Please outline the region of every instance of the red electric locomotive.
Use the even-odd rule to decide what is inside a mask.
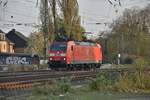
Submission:
[[[78,42],[72,41],[69,41],[65,42],[54,42],[51,44],[48,54],[49,52],[49,57],[48,63],[50,68],[53,69],[63,68],[68,69],[85,69],[96,68],[100,67],[100,66],[102,62],[102,50],[100,45],[96,43],[86,42]]]

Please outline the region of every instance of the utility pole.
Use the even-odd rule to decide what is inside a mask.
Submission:
[[[45,2],[44,6],[45,4],[44,13],[44,25],[43,29],[44,35],[44,58],[45,62],[43,63],[46,63],[47,56],[46,58],[47,51],[46,53],[47,49],[46,50],[47,46],[47,36],[48,28],[47,23],[48,11],[47,13],[48,7],[48,3],[47,5],[48,1],[46,0],[45,0],[44,4]]]

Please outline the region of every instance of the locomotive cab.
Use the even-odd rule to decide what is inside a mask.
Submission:
[[[66,56],[67,46],[67,42],[55,42],[53,43],[52,43],[49,49],[49,56],[48,63],[50,68],[62,67],[63,65],[65,68],[66,62]]]

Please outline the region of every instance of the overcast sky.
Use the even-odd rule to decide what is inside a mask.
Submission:
[[[110,23],[114,20],[121,15],[124,10],[124,9],[129,8],[131,8],[137,6],[141,8],[147,6],[150,1],[150,0],[119,0],[121,1],[121,5],[120,7],[118,2],[115,2],[115,0],[110,0],[112,1],[114,5],[116,5],[115,7],[108,2],[108,0],[78,0],[80,9],[80,14],[82,17],[82,25],[85,27],[86,31],[96,33],[100,32],[98,31],[103,31],[108,29],[109,25],[110,24],[103,24],[106,23]],[[97,23],[104,23],[100,25],[98,25],[94,24]],[[117,13],[115,12],[118,11]]]
[[[14,28],[18,31],[21,32],[26,36],[30,35],[29,34],[35,30],[35,28],[33,28],[34,24],[38,24],[39,21],[38,20],[39,9],[37,5],[36,7],[36,1],[38,0],[0,0],[1,1],[3,2],[0,5],[0,28],[2,29],[6,32],[10,31],[13,27]],[[5,7],[4,5],[6,1],[7,3],[7,4]]]
[[[108,25],[105,26],[105,24],[99,25],[94,24],[97,23],[110,23],[114,20],[115,20],[117,16],[120,16],[125,8],[130,8],[134,6],[144,7],[150,3],[150,0],[121,0],[121,6],[119,6],[118,2],[115,2],[115,0],[110,0],[116,5],[115,7],[111,5],[108,1],[109,0],[78,0],[79,6],[79,10],[81,17],[82,21],[81,22],[84,27],[85,27],[86,31],[90,32],[97,33],[100,31],[102,31],[108,29]],[[39,22],[38,16],[39,12],[38,10],[39,10],[38,6],[36,6],[36,1],[38,0],[0,0],[0,29],[2,29],[6,32],[7,32],[13,28],[14,28],[18,31],[22,32],[25,36],[30,36],[28,35],[36,29],[31,26],[34,26],[34,24],[38,24]],[[118,13],[114,12],[118,9]]]

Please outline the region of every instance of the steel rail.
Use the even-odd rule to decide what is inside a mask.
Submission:
[[[0,76],[0,92],[4,91],[15,90],[31,89],[35,84],[38,85],[40,85],[46,82],[52,82],[53,79],[58,79],[62,77],[71,77],[72,82],[73,81],[86,79],[92,77],[96,77],[96,75],[100,72],[111,72],[109,73],[113,72],[117,73],[130,72],[134,72],[137,70],[135,69],[128,69],[124,68],[126,69],[120,68],[122,69],[103,69],[95,71],[68,71],[70,72],[64,71],[47,71],[48,70],[44,71],[46,70],[41,71],[25,72],[18,72],[14,74],[14,73],[10,75],[7,76],[5,72],[5,75]],[[147,73],[150,73],[150,69],[146,69],[143,71],[147,71]],[[22,73],[24,74],[21,74]]]

